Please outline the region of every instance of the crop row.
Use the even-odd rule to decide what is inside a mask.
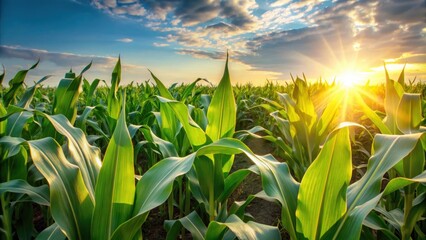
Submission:
[[[195,239],[280,239],[284,236],[293,239],[424,239],[426,231],[426,201],[425,140],[423,122],[423,101],[420,94],[404,92],[404,88],[418,89],[405,85],[404,70],[397,81],[391,80],[386,72],[383,103],[381,97],[371,91],[346,89],[334,83],[319,82],[309,85],[305,79],[296,78],[291,85],[281,86],[270,83],[261,88],[248,85],[232,87],[227,62],[222,79],[216,88],[200,85],[201,78],[188,85],[167,87],[151,72],[153,84],[147,82],[121,87],[121,63],[119,59],[113,71],[111,80],[106,87],[99,85],[107,82],[97,79],[89,82],[82,76],[91,66],[86,66],[78,76],[70,71],[55,88],[43,87],[46,76],[29,88],[24,82],[27,73],[37,66],[18,72],[6,88],[1,87],[5,74],[0,76],[0,155],[1,239],[142,239],[144,227],[150,212],[159,210],[164,216],[167,239],[188,238],[188,233]],[[255,198],[265,199],[281,208],[280,226],[271,226],[259,223],[245,210]],[[261,176],[263,190],[240,201],[232,201],[231,195],[252,173]],[[276,151],[272,154],[258,155],[242,142],[247,138],[259,138],[274,144]],[[245,154],[253,166],[234,169],[235,154]],[[355,161],[352,156],[364,156],[366,164]]]

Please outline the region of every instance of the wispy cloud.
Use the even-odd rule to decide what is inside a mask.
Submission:
[[[84,75],[89,79],[99,78],[107,80],[110,79],[111,73],[117,61],[116,57],[89,55],[59,52],[52,52],[41,49],[25,48],[18,46],[14,46],[0,45],[0,63],[5,63],[9,79],[13,75],[18,71],[21,70],[26,66],[14,64],[14,59],[27,61],[31,65],[38,59],[40,59],[40,64],[28,77],[29,80],[36,80],[46,75],[55,75],[45,83],[49,84],[56,85],[58,80],[71,68],[73,69],[81,69],[92,61],[91,70]],[[122,62],[123,76],[123,84],[130,83],[130,81],[135,80],[148,79],[148,73],[145,66]]]
[[[184,49],[180,49],[182,50],[178,50],[177,53],[183,55],[189,55],[193,56],[197,58],[202,58],[219,59],[225,59],[226,57],[226,53],[222,52],[212,52],[200,50]]]
[[[133,42],[133,39],[129,38],[119,38],[121,39],[116,39],[116,41],[124,43],[129,43]]]
[[[85,55],[61,52],[50,52],[46,50],[40,49],[26,48],[18,46],[14,46],[0,45],[0,57],[7,58],[16,58],[34,61],[35,60],[39,59],[42,61],[47,61],[52,63],[58,66],[68,67],[85,65],[92,61],[98,64],[111,65],[116,62],[116,58],[110,57],[91,55]]]
[[[166,47],[170,45],[171,44],[163,43],[154,42],[153,45],[153,46],[158,47]]]

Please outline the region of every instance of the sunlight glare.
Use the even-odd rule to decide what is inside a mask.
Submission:
[[[351,88],[353,87],[360,82],[359,74],[355,73],[357,72],[350,71],[346,71],[337,76],[337,80],[346,88]]]

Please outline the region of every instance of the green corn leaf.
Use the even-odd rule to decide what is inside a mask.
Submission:
[[[238,239],[265,239],[276,240],[281,239],[279,230],[275,227],[270,226],[250,221],[246,223],[239,218],[235,215],[230,215],[224,223],[218,222],[211,222],[208,227],[207,233],[206,240],[210,240],[219,239],[218,237],[222,235],[223,227],[224,225],[228,228],[235,234]]]
[[[52,76],[50,75],[44,77],[34,84],[35,85],[27,89],[22,97],[18,103],[17,106],[24,108],[28,108],[32,100],[36,90],[40,85],[40,84]]]
[[[73,79],[63,79],[59,84],[55,93],[55,99],[53,105],[53,114],[61,114],[65,115],[68,120],[72,123],[73,125],[77,116],[77,104],[78,98],[82,90],[82,77],[83,73],[87,71],[91,66],[92,62],[87,65],[77,77]]]
[[[426,183],[426,171],[423,171],[422,173],[412,178],[400,177],[395,178],[390,181],[386,186],[385,190],[383,191],[383,195],[385,196],[404,187],[411,185],[409,184],[418,183]]]
[[[8,119],[6,126],[6,135],[14,137],[20,137],[22,136],[22,132],[26,124],[32,121],[34,115],[30,112],[23,111],[21,112],[15,113],[9,116]]]
[[[342,97],[338,95],[337,96],[333,96],[331,100],[329,101],[320,118],[317,125],[317,136],[321,139],[323,138],[329,129],[331,124],[333,120],[336,116],[336,114],[340,106],[342,101]]]
[[[228,199],[233,192],[245,179],[250,173],[254,173],[256,172],[253,167],[251,167],[247,169],[240,169],[234,172],[225,178],[224,184],[224,188],[218,199],[219,202],[222,202]]]
[[[386,81],[385,92],[385,103],[384,107],[386,112],[386,117],[384,122],[394,135],[395,134],[399,134],[399,130],[398,130],[396,122],[398,117],[397,114],[397,107],[399,104],[401,97],[403,94],[403,89],[401,84],[389,78],[389,75],[385,66]]]
[[[9,85],[10,87],[3,97],[3,102],[6,107],[11,103],[13,102],[19,89],[21,88],[24,82],[26,76],[28,72],[29,71],[35,68],[39,63],[40,59],[35,63],[35,64],[28,69],[19,71],[14,77],[13,79],[9,81]],[[4,78],[4,74],[3,77],[1,78]]]
[[[7,144],[1,144],[6,147],[4,150],[6,154],[5,154],[7,158],[2,159],[0,162],[0,182],[6,182],[10,180],[17,179],[26,179],[28,174],[27,170],[28,154],[26,149],[21,145],[11,146]],[[2,139],[6,138],[7,139],[11,139],[4,137]],[[12,142],[18,142],[19,140]]]
[[[176,157],[179,155],[178,154],[172,143],[171,143],[160,138],[154,134],[151,129],[147,126],[142,126],[141,130],[146,140],[157,145],[164,158],[171,157]]]
[[[123,102],[122,111],[118,120],[117,125],[106,151],[101,169],[100,170],[96,186],[95,193],[96,204],[93,215],[92,226],[92,239],[109,239],[116,228],[125,221],[131,217],[135,194],[133,150],[133,145],[125,121],[125,106]]]
[[[362,222],[368,214],[377,204],[383,193],[380,193],[380,188],[383,175],[409,154],[410,154],[417,144],[423,134],[417,133],[418,134],[400,135],[383,135],[379,134],[375,136],[373,143],[373,154],[369,160],[366,173],[360,180],[349,186],[347,193],[347,211],[341,220],[332,228],[326,236],[332,239],[339,239],[345,237],[349,239],[359,239],[362,225]]]
[[[150,71],[150,73],[152,77],[156,83],[157,88],[161,96],[170,100],[175,100],[174,98],[169,91],[161,81]]]
[[[207,115],[208,123],[206,133],[213,142],[221,138],[228,137],[232,137],[234,133],[235,129],[236,119],[236,106],[233,92],[230,80],[228,69],[228,60],[227,58],[224,74],[217,88],[214,93],[213,97],[209,106]]]
[[[352,172],[351,159],[351,151],[349,135],[349,131],[347,127],[337,129],[332,133],[314,162],[310,166],[306,172],[301,182],[298,197],[298,205],[296,214],[297,218],[297,230],[304,238],[311,239],[319,239],[346,213],[346,190],[349,184]]]
[[[50,200],[52,217],[64,233],[70,239],[90,239],[90,225],[93,208],[93,203],[90,198],[89,193],[85,185],[80,171],[78,167],[68,162],[62,150],[56,141],[51,138],[45,138],[38,140],[28,141],[28,143],[33,161],[38,170],[40,171],[49,183],[50,191]]]
[[[176,239],[180,233],[181,228],[182,226],[186,229],[191,233],[193,239],[200,240],[204,240],[207,232],[208,231],[200,216],[197,214],[198,213],[194,211],[192,212],[186,216],[177,220],[171,221],[166,221],[164,225],[167,230],[167,238],[165,239],[169,240]]]
[[[388,226],[382,218],[374,212],[371,212],[365,219],[363,222],[363,225],[369,228],[377,231],[381,231],[385,236],[386,234],[387,239],[392,240],[398,240],[399,238],[393,233],[388,228]]]
[[[300,117],[305,118],[304,122],[305,120],[310,130],[318,118],[310,96],[308,87],[307,82],[299,78],[297,78],[294,85],[293,96],[297,105],[297,109],[304,115]]]
[[[215,91],[208,109],[207,115],[208,123],[206,130],[206,133],[212,141],[227,137],[232,137],[235,131],[236,119],[236,105],[228,69],[228,56],[227,59],[223,76],[218,86]],[[215,198],[223,191],[223,175],[227,176],[233,164],[233,156],[218,155],[213,157],[215,160],[213,166],[215,174],[214,178]]]
[[[96,107],[92,106],[87,106],[85,107],[82,114],[77,116],[75,123],[75,127],[79,128],[84,132],[86,133],[87,120],[89,116]]]
[[[86,106],[90,106],[92,105],[95,94],[96,89],[100,82],[100,79],[97,79],[93,80],[92,84],[90,84],[90,88],[88,90],[86,97]]]
[[[164,139],[170,142],[176,142],[176,137],[180,130],[181,126],[171,106],[166,103],[160,102],[160,115],[161,121],[157,121],[161,127],[161,131]],[[156,85],[161,97],[171,100],[175,100],[169,91],[159,79],[150,71],[152,78],[156,81]]]
[[[169,105],[173,111],[176,117],[178,118],[182,125],[192,146],[196,149],[210,141],[207,136],[204,132],[194,121],[191,117],[189,113],[186,105],[180,102],[174,100],[170,100],[162,97],[158,97],[161,103],[165,103]]]
[[[376,112],[375,112],[367,105],[358,92],[355,92],[354,95],[356,99],[356,103],[360,106],[366,116],[373,122],[375,126],[379,128],[380,132],[383,134],[391,134],[391,131],[389,127],[384,123],[383,123],[382,119],[378,116]]]
[[[78,128],[73,127],[66,117],[62,115],[50,115],[39,112],[36,112],[49,120],[50,122],[56,130],[58,132],[67,138],[68,156],[68,161],[73,164],[78,166],[82,174],[83,179],[86,187],[93,202],[95,202],[95,187],[101,165],[100,156],[100,150],[96,147],[91,146],[83,132]]]
[[[399,103],[396,115],[397,116],[396,121],[398,128],[402,133],[407,134],[418,132],[422,118],[421,98],[420,94],[416,94],[404,93]]]
[[[0,195],[6,192],[25,194],[29,196],[32,200],[34,202],[41,205],[50,206],[49,195],[49,190],[46,184],[38,187],[34,187],[29,184],[25,181],[20,179],[16,179],[6,182],[0,183]]]
[[[166,201],[172,190],[174,179],[188,172],[191,168],[196,155],[194,153],[183,158],[172,157],[161,160],[146,172],[139,181],[136,187],[136,197],[134,206],[133,217],[118,227],[111,239],[131,239],[140,229],[140,227],[146,219],[148,211],[149,211]]]
[[[109,91],[107,103],[107,108],[109,117],[113,119],[117,120],[120,114],[120,108],[121,103],[120,96],[118,92],[121,79],[121,61],[120,57],[119,57],[117,62],[112,73],[111,83],[111,87]]]
[[[37,236],[36,240],[65,240],[66,238],[66,237],[61,230],[59,226],[55,223],[53,223],[53,224],[45,229]]]
[[[381,180],[383,175],[405,157],[412,152],[416,145],[422,135],[420,132],[416,134],[402,135],[383,135],[379,134],[374,137],[373,146],[374,153],[369,160],[366,173],[360,180],[351,185],[348,189],[348,203],[349,209],[365,202],[374,197],[379,193]]]
[[[4,155],[2,156],[2,160],[4,160],[10,157],[17,155],[21,150],[21,145],[24,141],[25,143],[25,139],[16,137],[5,136],[0,138],[0,145],[2,149]]]

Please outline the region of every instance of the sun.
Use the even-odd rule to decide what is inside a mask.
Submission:
[[[342,71],[336,78],[337,80],[343,87],[348,88],[352,88],[361,83],[362,79],[362,78],[361,74],[355,71]]]

